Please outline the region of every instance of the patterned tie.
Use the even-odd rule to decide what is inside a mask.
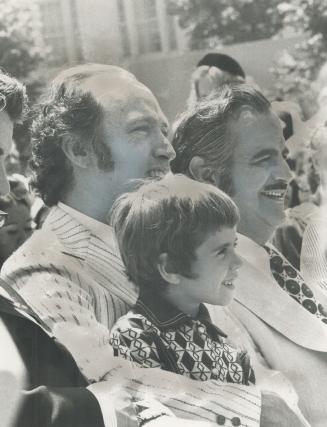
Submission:
[[[319,303],[311,289],[306,285],[298,271],[278,252],[270,245],[264,246],[270,257],[270,265],[271,271],[275,279],[281,288],[308,311],[327,324],[327,310],[323,305]]]

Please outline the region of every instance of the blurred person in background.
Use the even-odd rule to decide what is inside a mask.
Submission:
[[[319,184],[316,189],[315,200],[319,207],[310,217],[304,232],[303,239],[301,257],[301,272],[304,278],[319,292],[324,296],[325,301],[327,301],[327,127],[324,126],[317,129],[312,138],[310,146],[312,162],[311,163],[311,176],[319,178]]]
[[[205,55],[198,63],[191,77],[191,89],[188,101],[188,106],[192,106],[200,100],[208,96],[219,89],[222,85],[230,83],[241,83],[245,82],[246,78],[245,72],[239,63],[235,59],[228,55],[220,53],[213,52]]]
[[[33,194],[29,190],[26,178],[21,175],[15,174],[7,178],[10,185],[10,193],[4,196],[0,197],[0,210],[4,211],[7,214],[4,225],[0,229],[0,267],[8,257],[23,243],[30,237],[34,229],[34,224],[31,212],[32,202],[33,204]]]
[[[19,152],[18,152],[16,144],[13,142],[12,148],[5,160],[5,166],[7,174],[8,175],[12,175],[17,173],[21,173],[21,169],[20,156]]]

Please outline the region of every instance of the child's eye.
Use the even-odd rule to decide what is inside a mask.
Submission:
[[[227,251],[227,249],[225,248],[223,249],[219,251],[218,251],[216,255],[218,256],[221,255],[225,255]]]

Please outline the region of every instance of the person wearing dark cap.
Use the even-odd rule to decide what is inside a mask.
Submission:
[[[242,67],[235,59],[228,55],[220,53],[213,52],[205,55],[197,64],[197,69],[193,72],[191,80],[191,90],[188,102],[188,105],[191,106],[201,99],[208,96],[224,84],[233,83],[243,83],[246,79],[246,75]]]
[[[239,78],[245,80],[246,76],[244,71],[240,64],[234,59],[228,55],[219,53],[208,53],[198,62],[197,67],[204,66],[213,67],[217,68],[223,72],[230,74],[231,78]]]

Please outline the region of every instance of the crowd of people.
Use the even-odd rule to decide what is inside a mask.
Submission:
[[[117,66],[94,64],[79,65],[59,72],[36,107],[31,127],[32,149],[31,176],[20,175],[12,145],[13,127],[28,115],[25,86],[2,71],[0,75],[0,206],[1,212],[0,247],[0,339],[5,356],[0,370],[10,378],[0,387],[2,419],[5,427],[112,427],[133,426],[162,427],[209,427],[215,425],[258,427],[325,427],[327,418],[327,282],[326,195],[327,135],[323,101],[316,116],[303,123],[296,105],[285,102],[270,102],[233,57],[212,52],[200,60],[192,76],[189,103],[171,128],[153,93],[131,73]]]

